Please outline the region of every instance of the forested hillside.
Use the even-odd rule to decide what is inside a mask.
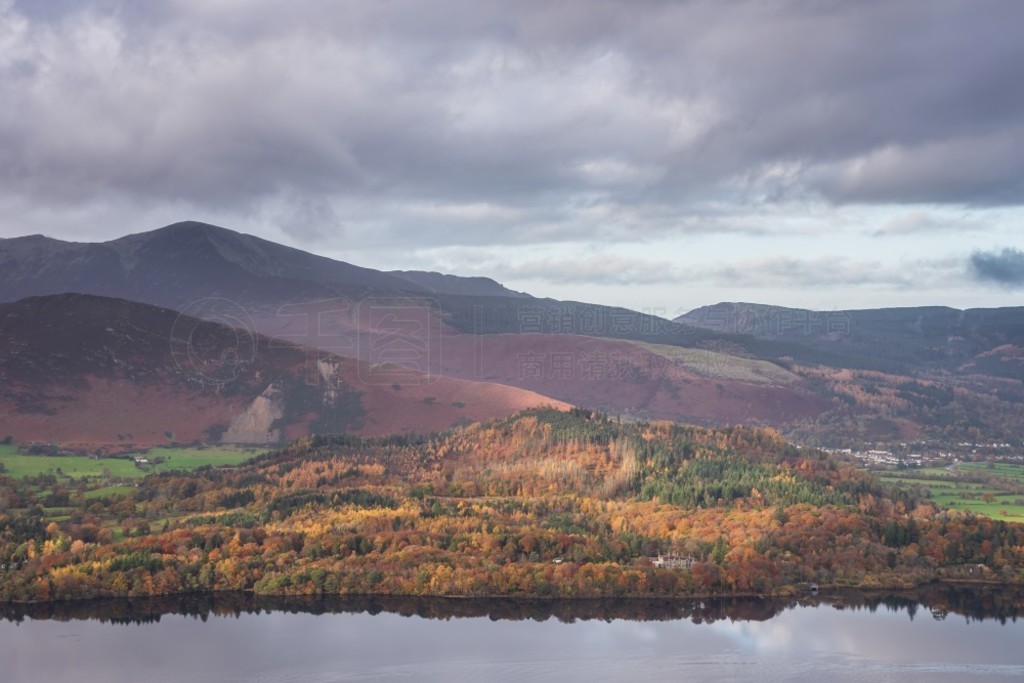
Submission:
[[[502,421],[470,425],[437,435],[363,438],[348,436],[306,438],[237,467],[155,475],[118,492],[90,492],[88,482],[68,493],[69,513],[55,520],[42,507],[45,481],[0,477],[0,566],[0,599],[41,600],[239,590],[268,594],[516,595],[555,597],[704,595],[726,593],[791,594],[809,584],[904,587],[940,578],[1020,583],[1024,566],[1024,526],[937,509],[904,493],[889,495],[870,474],[814,450],[798,449],[769,429],[707,429],[670,423],[621,423],[587,411],[530,411]]]

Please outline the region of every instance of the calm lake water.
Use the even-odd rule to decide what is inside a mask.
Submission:
[[[1021,594],[998,589],[970,592],[935,587],[929,593],[897,596],[823,595],[790,601],[732,600],[696,602],[541,602],[414,600],[265,601],[246,596],[90,603],[32,607],[0,606],[0,680],[10,683],[49,681],[103,682],[224,681],[341,681],[356,680],[475,681],[638,681],[909,681],[1024,680],[1024,622],[1016,619],[1023,602]]]

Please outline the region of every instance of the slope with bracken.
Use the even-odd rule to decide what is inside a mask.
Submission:
[[[950,441],[1019,440],[1024,436],[1019,418],[1020,406],[1024,401],[1024,308],[976,309],[960,310],[943,307],[927,307],[866,310],[815,311],[744,303],[722,303],[697,309],[677,318],[677,322],[703,327],[718,332],[745,333],[767,341],[782,340],[803,345],[809,350],[803,358],[785,360],[786,366],[831,405],[817,420],[789,426],[788,433],[803,440],[817,440],[827,434],[834,442],[895,441],[922,438]]]
[[[1024,379],[1024,364],[1020,363],[1021,354],[997,354],[996,361],[986,363],[981,359],[992,358],[994,349],[1012,350],[1024,348],[1024,307],[961,310],[939,306],[854,310],[817,311],[756,304],[724,302],[696,309],[676,318],[676,322],[713,331],[751,335],[762,340],[788,340],[821,352],[823,364],[838,359],[842,367],[902,373],[914,369],[959,372],[967,369],[992,376]]]
[[[56,295],[0,305],[0,429],[20,442],[39,440],[86,446],[150,445],[169,442],[218,441],[241,443],[272,443],[316,432],[374,434],[441,429],[460,422],[504,415],[532,406],[566,404],[515,388],[427,375],[396,365],[371,366],[355,359],[326,354],[211,321],[203,321],[149,305],[86,295]]]

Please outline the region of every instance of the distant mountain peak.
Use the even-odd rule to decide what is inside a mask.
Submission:
[[[224,234],[243,235],[240,232],[205,222],[192,220],[185,220],[169,224],[152,230],[132,234],[125,237],[134,237],[159,234]]]
[[[191,220],[185,220],[173,223],[158,229],[159,230],[201,229],[204,230],[212,230],[232,232],[237,232],[223,227],[201,221]]]
[[[186,220],[101,243],[64,242],[39,235],[0,240],[0,302],[17,300],[27,296],[77,292],[116,297],[175,308],[209,297],[227,298],[244,305],[273,306],[294,302],[374,295],[461,295],[495,297],[526,297],[487,278],[461,278],[457,276],[409,271],[388,273],[324,257],[254,236],[200,221]]]

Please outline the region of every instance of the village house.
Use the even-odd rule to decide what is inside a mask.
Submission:
[[[688,569],[692,566],[693,562],[692,558],[673,555],[663,555],[659,554],[656,559],[652,559],[652,564],[657,568],[680,569]]]

